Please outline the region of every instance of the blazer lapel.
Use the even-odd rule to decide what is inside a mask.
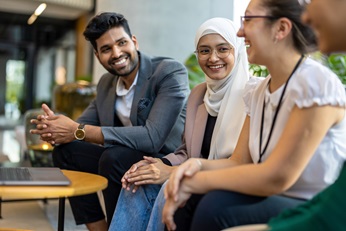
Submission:
[[[189,97],[187,107],[185,127],[185,139],[187,151],[193,157],[200,157],[201,148],[204,136],[205,131],[206,123],[208,116],[203,100],[206,89],[206,85],[207,84],[203,83],[196,86],[192,91]]]
[[[130,116],[130,119],[133,126],[136,126],[137,124],[138,102],[139,104],[140,99],[144,96],[148,89],[147,88],[145,82],[149,79],[150,79],[152,71],[152,67],[150,59],[145,55],[138,52],[140,63],[138,76],[133,99]]]
[[[105,118],[104,119],[107,125],[108,124],[116,126],[120,126],[118,124],[114,124],[115,118],[115,103],[117,95],[116,94],[116,87],[119,76],[114,76],[114,78],[111,84],[112,84],[112,86],[109,90],[108,92],[108,96],[104,98],[103,107],[101,110],[105,112],[109,112],[104,114]]]
[[[205,132],[207,117],[208,119],[208,114],[207,112],[204,104],[202,104],[198,107],[193,129],[191,141],[191,157],[200,157],[202,144]]]

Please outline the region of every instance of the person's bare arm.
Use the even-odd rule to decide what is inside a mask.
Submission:
[[[173,217],[174,213],[178,207],[183,205],[192,193],[202,194],[214,190],[228,190],[246,194],[261,196],[268,196],[284,192],[294,184],[305,168],[327,132],[334,125],[341,121],[344,116],[345,110],[344,108],[330,106],[314,107],[301,109],[295,107],[291,114],[284,130],[276,146],[266,161],[260,164],[248,164],[205,171],[200,171],[193,175],[179,180],[179,187],[173,187],[176,185],[171,181],[175,174],[172,174],[165,190],[165,194],[167,201],[164,207],[163,214],[163,221],[170,229],[175,227]]]
[[[345,110],[344,108],[329,106],[313,106],[313,107],[301,109],[295,107],[291,114],[284,130],[277,144],[267,160],[260,164],[251,164],[211,171],[200,172],[189,178],[185,181],[191,193],[205,193],[211,190],[219,189],[224,190],[230,190],[253,195],[263,196],[267,196],[284,192],[293,185],[302,173],[326,134],[331,127],[341,121],[344,116]]]

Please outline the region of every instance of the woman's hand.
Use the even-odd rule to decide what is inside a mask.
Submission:
[[[122,184],[125,189],[130,190],[131,185],[134,185],[132,192],[136,192],[139,186],[147,184],[163,184],[169,177],[173,169],[174,168],[163,163],[160,159],[144,156],[144,160],[137,163],[132,166],[129,171],[127,171],[122,179]]]
[[[178,200],[174,200],[174,198],[170,197],[166,198],[166,201],[163,209],[162,216],[162,222],[166,225],[168,230],[174,230],[176,229],[176,225],[174,221],[174,214],[178,208],[184,207],[187,201],[191,196],[191,193],[187,192],[189,191],[187,186],[184,182],[184,180],[183,180],[179,189],[177,193],[179,198]]]
[[[121,180],[123,188],[129,191],[134,182],[130,183],[132,182],[128,181],[129,177],[133,175],[132,174],[136,172],[140,167],[145,166],[150,164],[151,162],[146,160],[142,160],[132,165],[130,169],[125,173]],[[133,193],[137,191],[138,186],[135,186],[132,191]]]
[[[184,177],[191,177],[201,170],[202,168],[201,160],[196,158],[191,158],[175,169],[172,173],[170,177],[164,192],[165,194],[165,198],[171,197],[172,198],[177,201],[178,201],[178,193],[181,181],[182,181]]]

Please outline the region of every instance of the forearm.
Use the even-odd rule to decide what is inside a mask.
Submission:
[[[212,160],[204,159],[200,158],[199,160],[201,164],[201,169],[202,171],[213,170],[221,169],[226,168],[233,167],[241,164],[235,161],[230,159],[226,159]]]
[[[168,180],[171,174],[177,167],[178,166],[167,166],[166,170],[164,171],[162,171],[162,173],[160,177],[160,184],[161,184]]]
[[[151,139],[150,132],[143,126],[134,126],[130,127],[101,127],[101,132],[103,135],[104,145],[109,145],[120,144],[128,147],[134,149],[148,153],[157,153],[159,152],[154,145],[160,141],[155,141]]]
[[[184,179],[183,182],[187,186],[189,194],[190,193],[204,194],[213,190],[224,190],[233,191],[246,194],[260,196],[267,196],[275,194],[281,193],[285,190],[280,182],[276,182],[275,178],[271,177],[270,171],[266,171],[264,166],[258,165],[248,164],[250,165],[243,165],[239,167],[226,168],[217,170],[209,171],[203,171],[196,173],[193,177]]]
[[[101,127],[89,125],[85,125],[85,132],[86,136],[85,137],[85,141],[92,143],[99,144],[103,145],[104,143],[104,138],[102,132]]]

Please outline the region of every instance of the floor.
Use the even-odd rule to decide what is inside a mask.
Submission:
[[[1,208],[1,213],[2,217],[0,220],[0,228],[9,228],[28,229],[38,231],[52,231],[57,230],[58,210],[58,199],[53,199],[46,202],[45,204],[42,200],[23,201],[17,202],[3,202]],[[27,160],[23,160],[24,138],[24,128],[20,126],[12,126],[8,126],[3,130],[4,121],[0,117],[0,166],[9,166],[18,164],[23,165],[30,165]],[[74,221],[71,209],[68,200],[66,200],[65,209],[65,220],[64,231],[84,231],[88,229],[83,225],[77,226]],[[7,125],[10,123],[4,123]]]
[[[48,200],[46,204],[42,201],[32,201],[10,202],[6,202],[2,204],[2,219],[0,219],[0,227],[24,229],[39,231],[52,231],[57,230],[58,208],[58,200],[54,199],[55,200]],[[67,201],[66,203],[65,214],[65,218],[64,231],[85,231],[88,229],[83,225],[77,226],[74,222],[71,210]]]

